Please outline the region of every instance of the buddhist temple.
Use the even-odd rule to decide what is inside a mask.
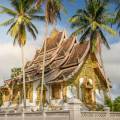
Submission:
[[[44,104],[49,104],[47,105],[55,106],[66,103],[70,100],[68,99],[74,98],[79,99],[86,107],[90,109],[95,107],[97,103],[102,104],[104,104],[104,99],[105,95],[107,95],[111,86],[110,82],[106,76],[100,54],[98,53],[92,53],[90,49],[90,44],[88,39],[87,41],[83,43],[79,43],[77,40],[76,36],[68,37],[66,31],[59,31],[55,29],[54,29],[46,40],[46,45],[45,68],[44,88],[43,93],[43,100]],[[27,62],[25,66],[26,84],[26,100],[27,106],[34,106],[39,107],[40,103],[40,94],[41,86],[43,58],[43,52],[44,48],[42,47],[42,48],[37,50],[33,59],[32,60]],[[20,71],[19,74],[16,76],[8,80],[6,80],[4,86],[1,86],[0,88],[2,104],[1,107],[17,107],[22,106],[23,98],[23,92],[22,85],[23,87],[22,79],[22,75]]]

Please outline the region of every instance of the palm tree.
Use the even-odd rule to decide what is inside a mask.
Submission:
[[[10,2],[13,8],[13,9],[8,8],[1,5],[0,4],[1,11],[0,13],[2,14],[6,14],[10,16],[11,16],[11,18],[0,24],[0,26],[9,26],[9,28],[7,32],[14,40],[13,42],[14,46],[17,42],[18,44],[21,48],[22,64],[22,68],[23,84],[24,100],[24,108],[26,108],[26,97],[25,80],[25,72],[24,65],[25,67],[24,60],[24,47],[26,43],[27,39],[27,32],[28,32],[32,35],[33,39],[36,39],[36,35],[38,34],[38,31],[36,27],[32,22],[34,21],[32,20],[44,20],[44,17],[39,15],[40,14],[36,14],[40,11],[38,10],[36,10],[32,7],[31,6],[28,1],[29,0],[11,0]]]
[[[71,24],[72,25],[70,26],[76,30],[71,34],[74,35],[79,35],[80,37],[79,41],[81,42],[88,41],[89,39],[90,43],[90,52],[93,53],[93,52],[96,53],[98,52],[100,54],[101,62],[104,63],[102,62],[101,53],[101,44],[103,44],[109,49],[110,49],[109,42],[108,44],[107,39],[105,35],[104,36],[104,32],[107,32],[111,34],[112,35],[116,35],[117,33],[108,25],[110,25],[112,20],[110,15],[107,13],[106,9],[108,2],[103,0],[86,0],[86,4],[85,9],[81,9],[77,10],[76,14],[70,19]],[[107,86],[109,93],[109,97],[110,95],[110,88],[108,83]]]
[[[78,40],[81,42],[83,42],[87,40],[87,38],[89,38],[91,46],[91,50],[94,52],[96,52],[96,50],[100,49],[100,45],[103,43],[109,50],[110,48],[110,47],[104,34],[104,30],[105,31],[113,35],[116,35],[116,31],[115,31],[109,26],[111,22],[112,19],[109,17],[111,17],[106,11],[107,3],[108,3],[107,1],[95,0],[86,0],[86,4],[85,9],[81,9],[77,10],[76,14],[70,18],[71,26],[71,27],[75,29],[75,31],[71,34],[74,35],[81,35],[80,39]],[[98,46],[99,44],[99,48]]]
[[[38,7],[42,5],[43,3],[45,7],[44,9],[45,19],[45,25],[46,23],[45,28],[45,36],[44,41],[45,39],[44,43],[44,47],[43,60],[43,65],[42,76],[41,87],[41,91],[40,96],[41,94],[40,101],[40,107],[42,110],[43,106],[42,100],[43,96],[43,92],[44,80],[45,64],[46,49],[46,41],[48,33],[48,24],[52,24],[53,25],[54,23],[54,26],[57,21],[57,19],[61,20],[60,12],[61,10],[65,10],[63,4],[61,0],[37,0],[36,3],[36,7]]]

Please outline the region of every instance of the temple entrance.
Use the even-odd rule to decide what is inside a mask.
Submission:
[[[93,104],[94,103],[94,99],[93,88],[92,80],[91,79],[87,79],[81,78],[79,82],[80,85],[79,88],[80,86],[79,90],[80,88],[79,93],[80,98],[84,103],[89,104]]]

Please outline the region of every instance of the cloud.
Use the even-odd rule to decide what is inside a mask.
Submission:
[[[18,45],[14,46],[13,46],[12,42],[0,42],[0,78],[1,82],[4,78],[4,80],[10,78],[10,76],[11,68],[16,67],[20,67],[21,65],[21,50],[19,46]],[[36,50],[42,46],[43,39],[40,39],[40,37],[43,38],[43,35],[41,35],[38,37],[39,39],[35,41],[30,40],[26,45],[24,49],[25,59],[25,61],[29,61],[29,60],[33,59],[34,55]]]
[[[106,50],[104,47],[103,52],[103,57],[104,65],[106,72],[107,75],[112,83],[112,88],[113,86],[112,90],[112,94],[114,98],[115,97],[119,95],[120,97],[120,88],[119,90],[120,86],[120,43],[116,43],[116,44],[111,45],[111,49],[110,50]]]
[[[19,46],[13,46],[12,41],[12,39],[8,36],[0,35],[4,37],[0,38],[0,84],[3,80],[7,79],[11,78],[10,77],[11,68],[16,67],[20,67],[21,65],[21,50]],[[45,30],[44,28],[44,24],[41,24],[39,27],[44,29],[39,29],[39,34],[36,41],[33,41],[31,37],[30,36],[29,34],[28,37],[28,41],[26,45],[24,50],[25,54],[25,61],[27,61],[32,60],[35,54],[36,50],[37,49],[41,48],[41,47],[43,43]],[[52,28],[51,25],[50,27],[49,25],[49,32]]]

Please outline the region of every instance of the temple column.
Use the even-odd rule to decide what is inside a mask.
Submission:
[[[63,99],[63,84],[61,84],[61,91],[60,91],[61,93],[60,96],[61,94],[60,98]]]
[[[49,104],[51,102],[52,96],[52,88],[50,84],[49,87],[49,92],[48,90],[49,94]]]
[[[79,86],[79,99],[82,100],[82,93],[80,83]]]
[[[3,97],[2,95],[3,102],[3,106],[5,102],[5,92],[3,92]]]
[[[83,93],[81,86],[83,84],[84,78],[80,78],[79,81],[78,85],[79,83],[79,88],[78,86],[79,90],[79,98],[82,102],[82,91]]]
[[[37,88],[39,84],[39,81],[35,82],[33,84],[33,105],[36,106],[37,94]]]
[[[93,89],[92,92],[92,102],[95,103],[95,93]]]

